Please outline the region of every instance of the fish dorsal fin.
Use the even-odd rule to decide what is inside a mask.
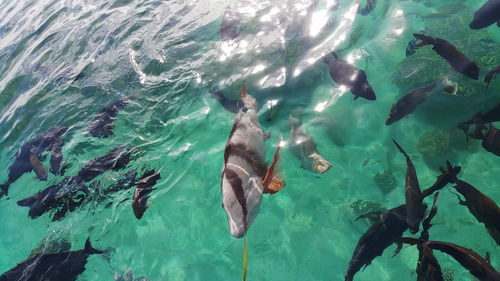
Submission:
[[[262,183],[264,187],[264,193],[268,193],[273,194],[279,191],[283,188],[285,184],[283,179],[278,175],[278,169],[279,157],[281,138],[280,138],[271,164],[262,180]]]

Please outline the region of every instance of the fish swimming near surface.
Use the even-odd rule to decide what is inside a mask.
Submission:
[[[426,241],[426,240],[404,237],[399,240],[399,242],[412,245],[422,245],[431,249],[440,251],[451,256],[473,275],[481,281],[500,281],[500,273],[493,268],[490,263],[488,257],[487,259],[483,258],[478,254],[472,250],[452,243],[439,241]]]
[[[45,281],[54,280],[75,281],[80,274],[84,272],[87,261],[89,256],[95,254],[102,254],[104,251],[93,248],[88,238],[87,240],[84,249],[75,251],[69,251],[60,253],[46,254],[41,254],[22,262],[0,276],[0,281],[17,281],[21,280],[26,281],[36,281],[45,280]]]
[[[103,108],[99,114],[93,120],[89,122],[88,126],[88,130],[91,135],[95,137],[102,138],[108,137],[113,135],[113,130],[118,112],[123,108],[124,108],[127,103],[130,99],[130,97],[122,98]]]
[[[233,126],[228,139],[224,153],[224,159],[223,170],[221,178],[221,186],[223,207],[226,211],[229,228],[232,235],[237,238],[243,237],[258,213],[263,193],[276,193],[284,187],[284,182],[278,175],[277,168],[279,156],[279,145],[276,150],[272,163],[269,168],[265,160],[265,151],[264,136],[257,117],[258,106],[256,100],[250,95],[246,93],[245,87],[242,87],[241,96],[245,106],[240,110],[234,119]]]
[[[301,113],[303,109],[298,108],[290,114],[289,118],[291,130],[290,131],[290,148],[292,152],[301,162],[302,168],[307,169],[320,174],[326,172],[332,165],[327,161],[323,157],[318,151],[315,143],[311,137],[303,133],[302,126],[302,120]]]
[[[456,185],[454,187],[459,193],[463,195],[465,200],[460,199],[460,204],[466,206],[474,217],[480,222],[484,224],[490,235],[500,247],[500,209],[494,201],[468,183],[457,178],[455,181]]]
[[[495,76],[496,74],[500,74],[500,65],[494,69],[490,71],[485,75],[484,81],[489,87],[489,85]],[[500,1],[499,2],[500,4]]]
[[[345,277],[345,281],[352,281],[356,273],[363,267],[367,266],[378,256],[382,255],[383,251],[392,244],[400,239],[405,231],[408,229],[408,225],[406,221],[406,207],[404,204],[384,212],[380,216],[380,220],[371,226],[366,233],[362,235],[357,244],[352,257],[349,263]]]
[[[431,45],[434,47],[432,49],[449,63],[454,71],[465,75],[472,79],[476,80],[479,78],[479,74],[480,70],[477,64],[473,61],[467,58],[464,54],[457,50],[455,46],[449,42],[443,39],[439,38],[435,38],[427,35],[414,33],[414,37],[422,41],[415,46],[418,48],[427,45]]]
[[[58,140],[52,144],[51,149],[50,168],[50,172],[56,175],[60,174],[62,172],[61,169],[62,161],[63,157],[62,152],[63,143],[62,139]]]
[[[210,89],[211,97],[213,98],[219,102],[223,107],[223,108],[232,113],[238,113],[239,110],[244,106],[242,101],[240,100],[236,100],[230,99],[224,96],[222,92],[218,90],[212,89],[211,91]]]
[[[368,81],[365,71],[362,70],[355,67],[344,60],[339,58],[335,52],[332,52],[332,57],[327,56],[322,60],[327,64],[329,69],[329,73],[333,80],[338,84],[347,88],[355,96],[354,100],[360,97],[370,100],[375,100],[376,96],[374,91]]]
[[[488,0],[483,6],[474,13],[474,17],[472,21],[469,26],[472,29],[480,29],[485,28],[491,25],[496,23],[499,28],[500,26],[500,0]]]
[[[220,40],[222,41],[226,41],[233,40],[239,35],[240,19],[238,15],[234,12],[228,9],[224,14],[220,27]]]
[[[77,176],[79,178],[85,182],[88,182],[100,175],[109,170],[114,170],[116,171],[125,168],[128,164],[130,160],[132,150],[130,145],[122,145],[113,149],[103,156],[90,160],[79,172]]]
[[[450,94],[455,94],[458,87],[456,83],[449,82],[445,77],[439,81],[430,84],[421,88],[416,89],[405,95],[401,98],[393,105],[389,114],[385,122],[386,125],[390,125],[399,120],[407,116],[415,111],[419,105],[429,98],[433,93],[437,91],[442,90]]]
[[[30,152],[29,160],[33,170],[35,173],[38,179],[42,181],[46,181],[47,179],[47,172],[41,161],[37,156],[37,154],[41,154],[36,151],[36,147],[32,147],[31,151]]]
[[[137,187],[134,192],[133,200],[132,204],[133,212],[137,219],[141,219],[148,206],[147,205],[147,199],[149,198],[149,194],[155,189],[153,187],[156,183],[161,177],[159,173],[154,170],[150,170],[145,172],[137,182]]]
[[[29,207],[30,209],[28,214],[30,218],[36,218],[51,210],[55,210],[53,221],[61,219],[66,213],[76,209],[76,207],[80,206],[90,190],[87,186],[85,186],[82,180],[77,177],[67,177],[60,182],[60,183],[50,186],[34,195],[18,201],[17,204],[20,206]]]
[[[406,212],[406,220],[408,224],[409,229],[413,234],[417,233],[422,219],[424,215],[426,207],[422,202],[423,199],[418,180],[415,168],[409,156],[395,140],[392,140],[400,152],[405,156],[407,164],[407,170],[405,182]]]
[[[14,161],[9,168],[8,179],[6,183],[0,185],[0,198],[8,193],[9,186],[24,174],[30,172],[34,169],[33,164],[37,165],[38,172],[41,172],[41,160],[41,154],[51,148],[53,143],[61,141],[62,135],[67,131],[68,127],[52,127],[35,138],[25,143],[20,147],[15,156]],[[39,175],[45,179],[43,172]]]
[[[490,123],[488,130],[485,134],[482,135],[482,140],[481,145],[488,151],[498,156],[500,156],[500,131],[495,127],[491,124]]]

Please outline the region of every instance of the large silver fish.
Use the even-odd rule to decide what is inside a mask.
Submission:
[[[234,120],[232,129],[227,142],[224,155],[224,161],[221,184],[223,205],[227,215],[228,223],[231,234],[236,238],[240,238],[244,236],[249,226],[253,221],[258,213],[263,192],[264,193],[274,193],[283,188],[284,184],[283,180],[277,176],[277,172],[276,168],[278,160],[279,150],[279,145],[274,156],[272,164],[268,167],[265,158],[265,151],[264,136],[257,117],[258,106],[256,100],[251,96],[247,94],[243,86],[241,94],[244,107],[240,109]]]

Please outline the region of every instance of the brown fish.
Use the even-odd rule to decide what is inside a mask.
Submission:
[[[395,140],[393,141],[402,154],[405,156],[407,164],[407,170],[405,183],[406,211],[406,220],[408,224],[410,231],[414,234],[418,232],[419,226],[422,219],[424,215],[425,209],[424,205],[422,202],[423,197],[420,189],[415,167],[414,166],[409,156]]]
[[[336,53],[332,52],[333,57],[326,57],[322,60],[327,64],[329,69],[329,73],[333,80],[338,84],[346,87],[355,96],[354,100],[360,97],[370,100],[375,100],[376,96],[374,91],[368,81],[365,71],[357,68],[350,64],[346,61],[338,57]]]
[[[498,156],[500,156],[500,131],[491,124],[490,125],[488,131],[483,135],[482,136],[482,146],[488,151]]]
[[[462,130],[465,134],[467,138],[470,136],[468,133],[470,126],[476,126],[475,131],[471,137],[481,139],[481,131],[486,129],[486,124],[494,122],[500,121],[500,103],[493,108],[485,113],[480,111],[474,114],[469,120],[459,123],[457,127]]]
[[[161,177],[159,173],[154,170],[150,170],[145,172],[137,182],[137,187],[134,192],[134,195],[132,205],[133,210],[135,215],[137,219],[141,219],[148,206],[147,204],[147,200],[149,197],[149,193],[155,189],[153,187],[156,183]]]
[[[436,38],[422,34],[415,33],[414,36],[415,37],[423,42],[417,44],[416,47],[421,47],[427,45],[432,45],[434,51],[446,60],[451,66],[454,71],[461,73],[467,76],[472,79],[477,80],[479,76],[479,68],[475,62],[467,58],[464,54],[457,50],[455,46],[449,42],[445,40],[440,38]]]
[[[491,237],[500,245],[500,209],[494,201],[468,183],[457,178],[455,181],[456,185],[454,187],[458,192],[464,196],[465,200],[460,199],[460,204],[466,206],[474,217],[480,222],[484,224]]]
[[[456,93],[458,87],[456,83],[451,83],[445,78],[438,81],[412,91],[402,97],[393,105],[389,114],[385,122],[386,125],[390,125],[395,122],[407,116],[415,111],[419,105],[425,101],[435,92],[441,90],[445,91],[451,94]]]
[[[31,152],[30,150],[30,155],[29,157],[30,163],[38,179],[42,181],[46,181],[47,179],[47,172],[41,161],[37,156],[37,154],[34,150],[36,149],[34,148],[32,148]]]
[[[412,245],[423,245],[435,250],[437,250],[452,256],[456,260],[473,275],[482,281],[500,281],[500,273],[495,270],[491,265],[488,260],[483,258],[472,250],[460,246],[449,242],[433,241],[427,241],[420,239],[405,237],[398,242],[400,242]]]

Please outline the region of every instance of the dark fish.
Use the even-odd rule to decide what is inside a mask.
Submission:
[[[405,183],[406,211],[406,220],[408,224],[410,231],[414,234],[418,232],[419,226],[422,219],[424,215],[425,210],[425,206],[422,202],[423,198],[421,193],[417,176],[415,168],[409,156],[395,140],[393,141],[401,153],[405,156],[407,164],[407,170]]]
[[[449,242],[433,241],[427,241],[420,239],[405,237],[399,240],[400,242],[412,245],[423,245],[431,249],[437,250],[452,256],[456,260],[473,275],[482,281],[500,281],[500,274],[493,268],[488,260],[483,258],[479,255],[470,249],[465,248]]]
[[[488,72],[485,77],[484,82],[488,84],[486,85],[489,85],[496,74],[500,74],[500,65],[494,69]],[[500,2],[500,0],[499,0],[499,4]]]
[[[83,250],[71,251],[53,254],[41,254],[20,263],[15,267],[0,276],[0,281],[38,281],[42,280],[47,281],[54,281],[58,280],[71,281],[75,281],[77,278],[85,269],[88,257],[93,254],[101,254],[105,252],[92,247],[88,238]]]
[[[244,106],[242,101],[240,100],[236,100],[230,99],[224,96],[224,95],[221,91],[212,89],[211,91],[210,89],[211,97],[215,99],[228,111],[236,114]]]
[[[360,4],[357,13],[361,15],[366,15],[370,13],[376,6],[377,1],[375,0],[367,0],[366,7],[365,5],[362,9]]]
[[[128,164],[130,160],[131,152],[131,147],[128,145],[122,145],[115,148],[110,151],[105,155],[91,160],[80,170],[77,176],[79,178],[86,182],[90,181],[96,177],[111,169],[116,171],[125,168]]]
[[[451,93],[451,94],[456,93],[457,85],[451,83],[445,78],[441,80],[430,84],[421,88],[416,89],[405,95],[401,98],[393,105],[389,114],[385,122],[386,125],[390,125],[395,122],[401,119],[414,112],[420,104],[429,98],[434,92],[438,90],[442,90]]]
[[[345,281],[352,281],[355,275],[363,266],[366,267],[378,256],[382,255],[383,251],[393,243],[399,240],[407,229],[408,225],[406,222],[406,205],[401,205],[397,207],[384,212],[380,216],[380,220],[369,228],[367,232],[361,236],[357,244],[347,270],[345,277]]]
[[[457,179],[455,182],[456,184],[454,187],[459,193],[463,195],[465,200],[460,199],[460,204],[466,206],[474,217],[480,222],[484,224],[490,235],[496,242],[500,246],[500,209],[493,200],[478,190],[468,183]]]
[[[61,170],[62,158],[63,160],[62,150],[61,152],[64,143],[63,143],[62,139],[59,138],[59,139],[55,141],[52,145],[51,149],[50,168],[50,172],[56,175],[60,174]]]
[[[284,187],[284,181],[278,176],[277,169],[279,153],[279,145],[275,153],[272,164],[268,167],[265,158],[265,151],[264,136],[257,117],[258,106],[256,100],[246,92],[243,86],[241,94],[245,107],[241,109],[235,117],[233,122],[233,126],[228,139],[224,153],[224,158],[223,171],[221,177],[221,184],[223,207],[226,213],[229,227],[231,233],[234,237],[239,238],[243,237],[246,233],[248,228],[258,214],[263,193],[275,193]]]
[[[145,172],[137,182],[137,187],[134,193],[132,205],[133,210],[135,215],[137,219],[141,219],[148,206],[147,205],[147,200],[149,197],[149,193],[155,189],[153,187],[160,178],[160,174],[154,170],[150,170]]]
[[[220,37],[221,41],[225,41],[234,40],[238,35],[239,34],[238,29],[240,25],[240,19],[237,15],[237,14],[229,10],[227,10],[224,15],[220,26]]]
[[[57,210],[53,217],[53,221],[60,219],[68,212],[73,210],[81,204],[81,202],[89,191],[88,187],[84,185],[83,181],[77,177],[66,177],[64,180],[57,184],[50,186],[34,195],[16,202],[20,206],[30,207],[29,217],[34,219],[51,210]]]
[[[316,147],[314,140],[309,136],[304,134],[302,128],[302,118],[300,115],[301,111],[299,107],[299,110],[295,110],[290,114],[289,118],[291,130],[290,131],[290,148],[292,152],[301,162],[303,168],[320,174],[326,172],[332,165],[327,161],[323,157],[319,152]]]
[[[52,127],[35,138],[23,144],[16,153],[14,161],[9,168],[8,181],[0,186],[0,198],[7,193],[10,185],[25,173],[32,171],[33,167],[30,160],[32,149],[35,153],[36,158],[40,159],[42,153],[50,149],[53,143],[55,142],[67,131],[68,127]]]
[[[483,135],[482,131],[487,129],[486,124],[494,122],[500,121],[500,102],[492,109],[486,112],[487,113],[478,112],[472,116],[469,120],[459,123],[457,127],[462,130],[463,130],[467,138],[470,136],[477,139],[482,139]],[[468,134],[469,128],[474,125],[475,127],[475,132],[471,135]]]
[[[481,29],[489,26],[495,23],[500,27],[500,0],[488,0],[481,8],[474,13],[474,17],[472,21],[469,25],[471,29]]]
[[[456,47],[449,42],[445,40],[440,38],[436,38],[422,34],[414,33],[414,37],[423,41],[415,46],[418,48],[427,45],[432,45],[434,51],[442,57],[450,64],[454,71],[461,73],[475,80],[478,80],[480,70],[476,63],[467,58],[466,56],[456,49]]]
[[[447,184],[452,183],[455,181],[456,177],[461,170],[461,166],[457,166],[453,167],[450,162],[447,161],[446,165],[446,169],[441,167],[440,169],[441,173],[437,178],[434,184],[430,187],[422,191],[422,198],[424,198],[430,195],[439,190],[447,185]]]
[[[417,281],[444,281],[442,271],[439,263],[433,254],[432,249],[431,249],[425,245],[417,245],[419,252],[419,258],[416,269],[417,275]],[[429,239],[429,230],[432,225],[430,222],[437,213],[437,208],[436,204],[437,198],[439,193],[436,193],[434,199],[433,205],[429,214],[426,219],[422,223],[422,227],[423,229],[420,236],[420,239],[427,240]]]
[[[376,98],[375,92],[373,90],[367,79],[366,73],[362,70],[357,68],[350,64],[346,61],[339,58],[336,53],[332,52],[333,58],[327,57],[324,58],[324,62],[328,65],[330,75],[335,82],[343,86],[347,87],[355,97],[356,100],[359,96],[369,100],[375,100]]]
[[[482,140],[482,146],[488,151],[498,156],[500,156],[500,131],[491,124],[490,125],[488,131],[483,135]]]
[[[370,264],[373,259],[382,254],[384,250],[399,239],[408,228],[408,224],[406,221],[406,203],[395,208],[389,210],[382,213],[378,222],[368,229],[368,230],[359,240],[348,267],[345,279],[347,281],[352,281],[354,276],[362,267]],[[442,188],[455,179],[456,174],[460,171],[460,167],[453,167],[447,162],[448,170],[441,169],[442,173],[437,179],[435,183],[424,191],[425,197]],[[427,207],[424,204],[424,209]]]
[[[29,160],[32,167],[38,179],[42,181],[46,181],[47,179],[47,172],[41,161],[36,155],[40,153],[37,153],[35,148],[33,147],[31,152],[30,153]]]
[[[114,128],[116,117],[118,113],[126,104],[130,98],[126,97],[116,101],[108,106],[104,107],[94,120],[90,121],[88,125],[88,130],[92,136],[101,138],[108,137],[113,135],[112,129]]]

